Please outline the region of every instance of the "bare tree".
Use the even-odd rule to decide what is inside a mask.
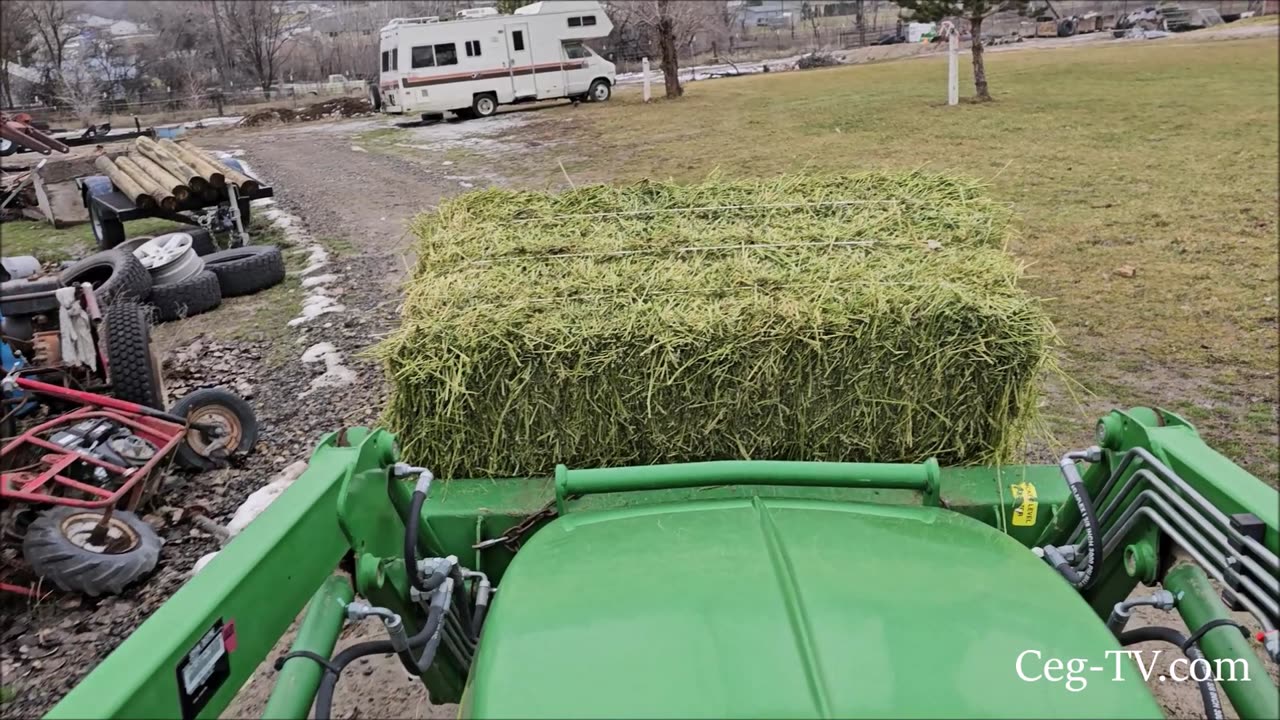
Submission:
[[[57,99],[69,106],[84,128],[93,123],[96,118],[103,92],[102,83],[85,53],[77,53],[65,61],[58,69],[58,84]]]
[[[306,15],[292,11],[284,0],[258,0],[254,2],[221,2],[213,5],[215,16],[226,29],[228,49],[242,60],[262,89],[264,98],[268,100],[279,68],[292,46],[288,41],[296,30],[306,21]]]
[[[0,104],[11,106],[16,105],[10,81],[9,64],[22,66],[28,48],[33,40],[33,32],[28,11],[22,2],[0,2]]]
[[[46,91],[60,95],[61,69],[64,62],[67,43],[80,32],[73,22],[75,8],[73,4],[62,0],[26,0],[24,5],[30,24],[44,53],[43,72]]]
[[[678,98],[684,93],[679,80],[679,53],[681,48],[689,48],[698,33],[710,30],[724,23],[725,11],[715,3],[692,0],[614,0],[608,3],[610,17],[617,28],[632,24],[642,27],[659,46],[661,67],[664,75],[665,94],[667,98]]]
[[[975,90],[975,99],[980,102],[992,101],[985,70],[982,26],[985,19],[999,12],[1012,11],[1025,12],[1030,4],[1030,0],[898,0],[898,4],[910,17],[927,22],[940,20],[950,17],[961,17],[969,20],[971,36],[971,51]]]

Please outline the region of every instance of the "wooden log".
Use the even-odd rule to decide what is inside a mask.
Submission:
[[[156,203],[166,210],[173,211],[177,209],[178,202],[171,192],[166,189],[141,169],[130,157],[122,156],[115,159],[116,166],[124,172],[149,193]]]
[[[135,140],[135,146],[139,152],[159,165],[190,188],[193,192],[199,194],[209,185],[209,181],[202,177],[198,172],[181,160],[173,156],[149,138],[145,137],[140,137]]]
[[[184,202],[190,197],[191,191],[181,180],[171,174],[161,166],[146,156],[140,154],[131,156],[135,164],[144,172],[172,194],[180,202]]]
[[[95,166],[107,175],[118,190],[126,195],[139,207],[148,208],[155,206],[156,201],[146,189],[120,168],[106,155],[98,157],[95,161]]]
[[[221,189],[226,185],[225,177],[219,169],[189,149],[177,144],[173,140],[165,138],[159,141],[160,146],[183,161],[202,175],[213,187]]]
[[[252,194],[259,188],[259,182],[229,167],[202,149],[185,140],[180,140],[177,144],[200,156],[222,172],[225,177],[226,181],[234,185],[240,190],[242,195]]]
[[[202,192],[202,199],[206,205],[216,205],[222,198],[222,194],[219,189],[209,184]]]

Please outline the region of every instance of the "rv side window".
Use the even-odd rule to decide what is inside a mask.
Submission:
[[[477,40],[465,41],[465,49],[467,57],[477,57],[481,55],[481,43]]]
[[[581,17],[581,24],[584,26],[592,26],[596,25],[596,19],[594,15],[589,15]]]
[[[391,49],[391,70],[396,71],[398,70],[398,48]]]
[[[432,67],[435,65],[434,53],[431,46],[420,46],[411,48],[411,68]]]
[[[524,50],[524,44],[523,31],[514,31],[512,35],[512,46],[514,51],[520,51]]]
[[[390,55],[389,51],[383,51],[381,54],[381,68],[383,72],[389,71],[390,67],[389,61]]]
[[[456,45],[452,43],[438,44],[434,46],[435,56],[435,61],[437,66],[456,65],[458,61],[456,51]]]
[[[589,53],[585,47],[579,43],[569,43],[564,45],[567,59],[581,59],[589,57]]]
[[[580,27],[582,24],[582,17],[568,17],[568,27]]]

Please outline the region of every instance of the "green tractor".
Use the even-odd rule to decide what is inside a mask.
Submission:
[[[210,718],[219,716],[263,659],[280,669],[264,717],[328,719],[336,686],[365,679],[345,670],[360,657],[391,654],[426,685],[433,703],[460,703],[460,716],[473,718],[660,717],[1162,717],[1141,669],[1152,663],[1130,649],[1137,642],[1161,641],[1185,664],[1171,679],[1197,683],[1209,717],[1222,717],[1227,702],[1244,718],[1280,718],[1270,665],[1280,656],[1280,507],[1276,491],[1205,445],[1188,422],[1169,412],[1139,408],[1108,413],[1097,425],[1097,446],[1067,454],[1059,465],[941,468],[934,462],[904,464],[737,461],[595,469],[557,468],[553,477],[434,480],[429,470],[398,463],[395,437],[383,431],[352,427],[325,437],[305,474],[51,711],[47,718]],[[352,622],[382,623],[378,638],[333,653],[340,630]],[[271,652],[305,606],[291,652]],[[1143,604],[1168,621],[1140,627],[1129,618]]]

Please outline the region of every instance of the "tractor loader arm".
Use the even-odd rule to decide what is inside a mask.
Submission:
[[[1014,650],[1026,641],[1047,650],[1111,652],[1140,636],[1178,637],[1164,628],[1125,628],[1133,602],[1178,611],[1189,629],[1187,655],[1243,664],[1251,680],[1221,684],[1241,718],[1275,718],[1277,691],[1261,655],[1277,656],[1278,512],[1276,492],[1204,444],[1190,425],[1172,413],[1139,408],[1111,413],[1098,422],[1097,446],[1068,454],[1060,465],[940,468],[934,463],[905,464],[736,461],[603,469],[558,468],[553,478],[443,479],[397,462],[394,438],[383,431],[351,428],[324,438],[305,474],[51,711],[47,717],[218,717],[262,660],[273,659],[280,674],[263,716],[325,719],[344,665],[366,654],[394,655],[425,683],[435,703],[460,702],[462,716],[733,716],[771,711],[789,716],[1159,716],[1145,684],[1097,682],[1078,694],[1013,678]],[[380,622],[387,638],[332,651],[347,622]],[[271,651],[305,605],[306,612],[288,654]],[[1246,637],[1228,610],[1248,611],[1264,633]],[[1152,597],[1126,601],[1139,583],[1153,586]],[[966,622],[936,623],[948,614],[963,613]],[[877,683],[858,691],[868,671]],[[868,647],[882,654],[869,666]]]

